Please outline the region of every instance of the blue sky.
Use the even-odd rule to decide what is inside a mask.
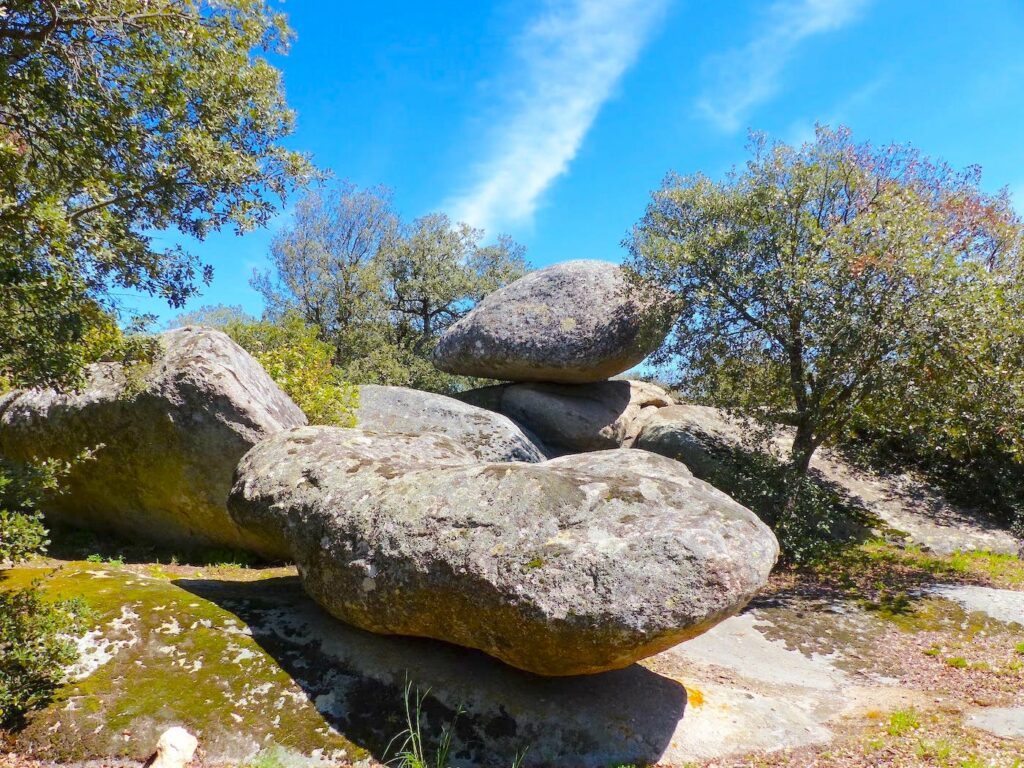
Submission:
[[[571,258],[622,259],[622,240],[667,171],[718,175],[745,159],[746,130],[753,128],[790,142],[806,140],[816,121],[847,124],[859,140],[908,142],[955,165],[980,164],[990,191],[1008,185],[1024,208],[1024,4],[1019,0],[602,0],[542,0],[361,3],[294,0],[283,6],[297,35],[289,55],[278,60],[298,126],[288,145],[310,153],[319,166],[361,185],[385,184],[394,190],[397,209],[407,219],[439,210],[495,233],[507,232],[524,244],[535,267]],[[264,268],[272,232],[288,222],[285,210],[268,229],[239,237],[225,231],[192,248],[215,269],[214,282],[188,308],[210,303],[240,304],[257,315],[263,306],[247,282],[254,268]],[[140,299],[135,306],[167,318],[176,313],[154,301]]]

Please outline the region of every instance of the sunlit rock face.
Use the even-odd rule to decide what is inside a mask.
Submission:
[[[359,388],[359,403],[356,415],[358,426],[371,431],[417,434],[429,431],[447,435],[482,461],[514,461],[539,462],[546,458],[541,448],[514,423],[507,417],[443,395],[395,386],[364,385]]]
[[[78,392],[62,393],[51,390],[17,391],[0,400],[0,454],[17,461],[32,458],[73,459],[84,450],[92,455],[74,464],[58,497],[48,500],[45,510],[50,519],[81,527],[112,531],[149,541],[178,545],[210,545],[249,549],[272,558],[286,554],[274,541],[259,541],[240,528],[228,517],[226,502],[236,464],[244,453],[269,434],[307,423],[303,412],[282,392],[258,362],[222,332],[190,326],[158,335],[159,351],[152,362],[126,367],[118,363],[100,363],[89,367],[87,384]]]
[[[779,550],[774,535],[753,513],[695,477],[680,463],[642,451],[607,451],[565,457],[541,463],[482,463],[451,439],[432,434],[415,436],[326,427],[307,427],[276,435],[259,444],[242,459],[228,506],[236,522],[257,537],[287,542],[307,592],[337,618],[372,632],[430,637],[481,650],[513,666],[542,675],[577,675],[619,668],[699,634],[740,609],[765,582]]]

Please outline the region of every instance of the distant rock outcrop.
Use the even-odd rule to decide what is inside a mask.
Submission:
[[[665,306],[667,295],[660,289],[631,278],[621,267],[607,262],[582,260],[564,262],[531,273],[485,297],[471,312],[443,333],[433,353],[434,365],[447,372],[512,381],[579,383],[599,381],[623,372],[642,361],[663,341],[671,321]]]
[[[259,539],[239,528],[227,514],[226,503],[237,461],[256,443],[277,431],[306,424],[306,417],[249,354],[221,332],[188,326],[158,336],[160,350],[154,361],[127,369],[119,363],[100,363],[89,367],[87,384],[78,392],[62,393],[51,390],[28,390],[13,393],[0,400],[0,454],[17,461],[38,458],[72,459],[82,451],[92,451],[92,457],[74,465],[64,485],[62,494],[46,502],[47,517],[76,526],[112,530],[154,542],[191,545],[214,545],[249,549],[272,558],[286,554],[276,542]]]
[[[443,395],[395,386],[364,385],[359,388],[358,427],[371,431],[415,434],[434,432],[447,435],[481,461],[507,462],[512,461],[537,462],[547,459],[545,454],[518,426],[505,416]]]
[[[417,436],[309,426],[270,437],[243,457],[228,506],[235,521],[261,539],[278,539],[289,544],[306,591],[332,614],[358,627],[378,633],[430,637],[482,650],[520,669],[551,676],[593,673],[622,667],[696,635],[739,610],[766,581],[779,551],[774,535],[753,513],[695,477],[681,464],[643,451],[610,451],[565,457],[538,464],[481,462],[449,438],[429,433]]]

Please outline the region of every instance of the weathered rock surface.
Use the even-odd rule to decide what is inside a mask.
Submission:
[[[662,388],[647,382],[628,380],[612,380],[578,385],[542,383],[503,384],[459,393],[459,399],[505,415],[534,435],[547,447],[560,453],[584,452],[632,446],[641,422],[658,409],[674,405],[676,401]]]
[[[161,351],[153,362],[128,370],[118,363],[98,363],[88,370],[88,383],[80,392],[64,394],[47,389],[14,393],[0,402],[0,453],[17,461],[39,456],[70,460],[84,450],[93,450],[92,458],[76,464],[67,479],[65,493],[47,502],[45,510],[49,517],[76,526],[111,530],[161,543],[239,547],[270,556],[283,556],[278,542],[262,540],[239,528],[227,514],[226,503],[236,463],[255,443],[280,430],[305,424],[305,416],[249,354],[220,332],[190,326],[159,335]]]
[[[659,345],[668,331],[670,317],[666,307],[666,294],[654,287],[634,282],[622,268],[608,262],[581,260],[560,263],[531,273],[485,297],[468,315],[456,323],[442,335],[433,353],[434,365],[447,372],[505,380],[577,383],[598,381],[619,374],[639,363]]]
[[[932,487],[910,474],[883,476],[853,467],[837,452],[822,448],[817,451],[811,463],[812,474],[842,490],[854,501],[894,529],[904,532],[909,540],[942,555],[957,551],[982,550],[1016,555],[1020,544],[1009,532],[977,512],[959,507],[946,499]],[[725,492],[731,490],[720,472],[723,453],[744,449],[744,425],[719,409],[688,404],[656,409],[636,422],[639,433],[633,444],[637,448],[674,458],[686,464],[699,479],[717,478]],[[780,427],[770,446],[772,453],[781,459],[787,456],[792,444],[792,430]]]
[[[516,670],[481,653],[433,640],[370,634],[334,620],[305,595],[292,569],[199,569],[75,562],[52,574],[52,566],[6,570],[0,590],[22,587],[40,578],[48,595],[83,595],[95,612],[94,626],[79,643],[84,656],[50,706],[30,714],[26,728],[6,734],[5,748],[48,763],[122,765],[121,759],[142,761],[165,728],[180,724],[200,738],[203,766],[379,764],[394,756],[385,750],[405,725],[403,691],[406,681],[429,693],[424,705],[424,737],[429,746],[462,708],[454,733],[452,764],[470,766],[508,766],[524,749],[527,768],[561,765],[595,768],[633,763],[672,766],[741,755],[825,742],[861,723],[877,734],[880,713],[912,707],[920,711],[964,705],[970,726],[987,728],[1007,738],[1021,738],[1020,694],[998,700],[999,709],[975,707],[973,689],[964,690],[967,699],[938,699],[930,679],[925,690],[904,687],[901,654],[878,652],[897,638],[907,638],[911,666],[932,663],[938,676],[964,674],[918,652],[935,638],[914,646],[915,633],[936,631],[935,618],[896,628],[891,620],[842,595],[772,590],[701,636],[622,670],[586,676],[545,678]],[[983,624],[941,597],[911,594],[915,615],[939,617],[951,644],[968,643],[981,628],[990,638],[1001,632],[1007,649],[1020,640],[1019,627]]]
[[[619,668],[695,636],[740,609],[765,582],[779,550],[773,534],[751,512],[696,478],[681,464],[642,451],[612,451],[570,456],[538,464],[482,464],[452,441],[439,435],[378,434],[336,428],[306,427],[270,437],[244,456],[228,506],[236,522],[260,536],[288,542],[308,593],[336,617],[373,632],[431,637],[484,651],[516,667],[544,675],[574,675]]]
[[[449,436],[481,461],[507,462],[512,461],[539,462],[546,459],[545,454],[523,431],[506,416],[442,395],[394,386],[363,385],[359,389],[358,426],[363,429],[379,432],[399,432],[413,434],[435,432]]]

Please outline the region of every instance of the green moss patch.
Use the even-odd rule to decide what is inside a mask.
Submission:
[[[319,754],[338,759],[357,759],[367,754],[332,729],[305,692],[254,637],[253,632],[233,611],[160,577],[106,564],[76,562],[57,569],[23,568],[5,571],[0,589],[17,588],[45,574],[44,589],[52,596],[85,598],[96,614],[93,628],[80,642],[83,654],[51,706],[30,716],[27,726],[11,737],[17,747],[42,759],[68,761],[99,757],[146,758],[164,728],[181,724],[199,737],[209,763],[243,763],[270,749],[301,755]]]

